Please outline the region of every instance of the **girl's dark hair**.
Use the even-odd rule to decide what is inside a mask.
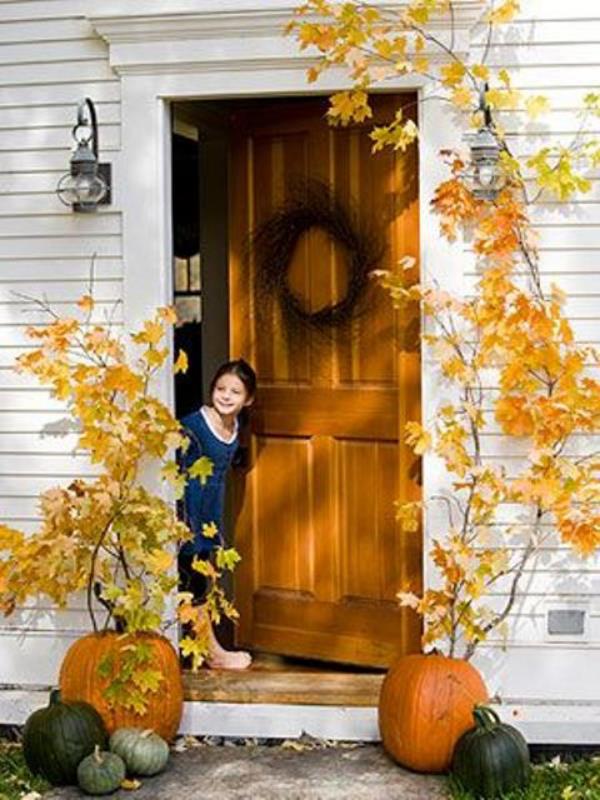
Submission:
[[[254,398],[256,394],[257,378],[256,374],[252,367],[243,359],[238,359],[223,363],[217,370],[211,382],[209,391],[211,400],[216,385],[219,379],[224,375],[230,374],[234,375],[241,381],[245,388],[249,398]]]

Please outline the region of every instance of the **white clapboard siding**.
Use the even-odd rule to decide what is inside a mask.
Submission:
[[[41,412],[34,410],[21,410],[17,411],[0,409],[0,432],[15,435],[29,434],[36,435],[45,430],[52,431],[59,427],[73,430],[73,423],[63,410],[59,409],[53,410],[45,410]]]
[[[474,661],[475,665],[480,667],[487,677],[488,687],[500,696],[502,702],[517,706],[512,712],[515,716],[514,723],[527,722],[527,714],[539,713],[538,709],[525,710],[522,715],[517,707],[529,699],[547,706],[557,703],[560,718],[568,718],[569,709],[581,705],[597,705],[600,701],[600,690],[593,678],[600,668],[600,649],[585,641],[577,645],[569,643],[550,643],[541,641],[534,644],[514,644],[506,648],[492,643],[482,646]],[[553,727],[551,723],[542,741],[547,743],[553,734]],[[589,742],[595,741],[597,725]]]
[[[20,238],[24,236],[36,239],[40,237],[78,237],[120,235],[121,221],[121,216],[113,211],[100,214],[82,214],[57,217],[53,216],[46,217],[42,215],[33,220],[17,216],[13,217],[8,216],[0,217],[0,241],[5,238]],[[66,229],[65,222],[69,220],[68,228]]]
[[[98,470],[77,447],[77,433],[66,423],[64,406],[30,376],[18,374],[12,369],[17,356],[37,345],[25,336],[27,325],[48,323],[48,316],[22,297],[46,298],[57,312],[84,317],[73,303],[89,290],[93,261],[93,292],[97,302],[91,321],[112,320],[114,332],[122,331],[121,213],[114,204],[91,215],[77,215],[61,204],[56,195],[56,182],[67,170],[73,143],[71,135],[78,102],[87,95],[96,102],[101,160],[111,161],[120,148],[120,82],[109,66],[106,44],[95,35],[85,15],[97,5],[90,0],[24,0],[20,2],[0,2],[0,521],[30,533],[40,526],[39,494],[52,486],[68,484],[73,478],[97,475]],[[71,640],[90,628],[79,601],[69,611],[55,612],[43,608],[18,610],[9,618],[0,620],[0,683],[55,684],[61,658]]]
[[[113,258],[121,255],[121,234],[95,234],[91,236],[83,236],[72,233],[51,237],[32,236],[28,238],[24,237],[6,237],[1,240],[1,252],[4,259],[21,259],[40,258],[52,252],[56,261],[60,261],[65,258],[87,258],[91,261],[93,255]]]
[[[3,46],[8,46],[13,43],[29,45],[33,43],[39,43],[60,42],[66,44],[73,40],[88,40],[94,38],[91,24],[82,18],[18,20],[9,20],[7,16],[7,9],[0,5],[3,12],[0,16]]]
[[[0,305],[0,329],[4,328],[4,334],[2,338],[4,347],[25,346],[34,347],[38,344],[26,334],[27,328],[33,325],[42,327],[50,324],[51,320],[45,310],[39,309],[35,303],[22,303],[23,308],[15,307],[17,304],[6,303]],[[93,325],[97,323],[107,324],[117,335],[122,325],[121,317],[122,311],[122,302],[104,302],[97,303],[89,316],[89,324]],[[84,312],[76,308],[73,302],[57,303],[59,312],[64,316],[72,316],[80,319],[82,325],[86,325]]]
[[[88,281],[92,272],[93,262],[93,277],[96,282],[122,279],[123,272],[122,263],[119,258],[101,257],[97,255],[85,258],[60,256],[60,262],[63,267],[57,274],[56,267],[56,261],[45,258],[27,258],[16,260],[0,259],[0,286],[7,284],[37,283],[41,281],[48,285],[55,282],[76,281]]]
[[[26,43],[20,42],[13,44],[4,44],[0,49],[0,65],[4,70],[4,65],[14,64],[16,60],[21,63],[30,65],[40,63],[46,64],[54,62],[67,62],[75,61],[80,63],[86,61],[96,61],[104,64],[106,52],[104,43],[100,40],[90,37],[85,43],[85,50],[81,45],[81,40],[69,40],[45,41],[42,49],[39,42]]]
[[[58,279],[53,281],[48,281],[48,285],[44,290],[44,298],[55,307],[60,307],[64,305],[71,305],[83,295],[89,293],[90,289],[89,281],[84,281],[75,279],[65,280]],[[114,303],[121,300],[122,294],[122,280],[102,279],[94,277],[92,290],[94,299],[97,305]],[[24,280],[0,282],[0,320],[3,306],[23,305],[22,297]]]
[[[0,407],[5,411],[17,410],[18,411],[41,411],[50,410],[63,411],[65,405],[51,396],[48,390],[35,384],[33,381],[27,386],[27,391],[23,391],[23,386],[11,386],[8,378],[4,381],[0,381]]]
[[[41,467],[50,457],[54,463],[67,464],[71,469],[73,458],[81,459],[85,453],[77,448],[78,437],[77,433],[63,431],[64,426],[60,425],[57,430],[47,428],[39,433],[13,432],[4,432],[0,440],[0,457],[4,458],[10,455],[21,457],[13,462],[17,465],[27,460],[26,456],[30,454],[41,457],[37,465]],[[0,473],[5,469],[0,466]],[[62,458],[66,453],[66,459]]]
[[[75,76],[70,80],[65,79],[61,83],[53,84],[51,90],[49,86],[36,83],[32,85],[0,85],[0,108],[8,106],[23,105],[34,107],[41,105],[49,105],[49,94],[55,103],[76,103],[83,97],[89,96],[96,101],[101,102],[120,101],[120,85],[113,80],[86,80],[78,81]]]
[[[21,494],[5,495],[0,498],[0,513],[3,523],[10,525],[12,520],[28,520],[35,526],[29,530],[38,528],[40,519],[39,496]],[[8,506],[7,499],[10,498],[10,509]],[[18,525],[19,529],[26,530],[19,525]]]
[[[496,39],[501,45],[514,46],[517,42],[522,50],[522,45],[541,47],[547,45],[555,47],[566,44],[574,44],[578,47],[584,44],[596,44],[600,39],[600,19],[571,19],[566,26],[562,20],[552,19],[540,19],[536,13],[535,19],[522,19],[517,20],[503,31],[499,28]]]
[[[85,12],[92,9],[91,3],[80,0],[23,0],[19,2],[15,0],[1,0],[0,5],[0,18],[8,21],[67,20],[76,19],[83,16]]]
[[[2,67],[2,81],[4,86],[8,87],[34,83],[47,86],[57,83],[73,83],[77,85],[82,81],[109,81],[114,77],[106,60],[102,58],[94,58],[90,60],[77,60],[73,59],[60,62],[53,61],[46,63],[40,69],[40,63],[7,64]]]
[[[576,247],[577,246],[568,247],[560,242],[555,247],[538,247],[541,256],[540,263],[543,272],[550,274],[551,273],[568,271],[583,272],[596,271],[600,256],[600,246]]]
[[[72,139],[64,129],[58,126],[39,127],[31,127],[0,129],[0,151],[20,152],[24,151],[46,149],[59,150],[64,156],[64,151],[72,145]],[[119,141],[119,124],[105,124],[99,127],[99,140],[102,144],[103,152],[118,149]],[[0,70],[5,69],[0,66]]]
[[[583,65],[598,66],[597,44],[593,42],[578,42],[575,47],[567,46],[563,43],[554,44],[548,42],[540,44],[525,41],[521,43],[506,42],[490,48],[486,63],[492,70],[498,68],[506,68],[512,71],[515,67],[520,70],[532,66],[537,67],[563,65],[568,68],[574,66],[579,68]],[[483,51],[484,46],[472,48],[473,55]]]
[[[477,662],[484,670],[489,687],[503,697],[580,702],[600,698],[593,676],[600,667],[600,555],[584,560],[561,541],[550,520],[543,521],[544,548],[523,575],[517,599],[508,618],[505,632],[493,634],[481,649]],[[600,9],[585,0],[563,3],[540,0],[522,0],[518,25],[506,27],[488,53],[488,65],[509,68],[515,87],[524,91],[519,110],[499,114],[513,152],[527,158],[543,145],[568,146],[578,129],[583,99],[588,92],[597,92],[600,84]],[[529,211],[538,236],[542,286],[549,293],[554,282],[566,295],[564,311],[579,342],[600,344],[600,183],[598,169],[591,172],[592,190],[565,209],[555,198],[547,196]],[[492,414],[493,403],[498,396],[497,370],[487,370],[484,376],[487,427],[481,441],[484,462],[504,467],[511,479],[527,467],[526,456],[531,446],[527,439],[504,438]],[[523,552],[524,536],[516,533],[514,526],[527,523],[527,511],[514,503],[500,506],[489,546],[496,547],[507,540],[517,556]],[[547,608],[583,608],[587,613],[585,636],[555,637],[548,634]],[[524,109],[525,99],[543,93],[551,104],[550,112],[531,122]],[[574,436],[566,453],[582,453],[600,450],[600,436]],[[465,249],[464,284],[466,294],[471,296],[479,277],[469,245]],[[496,583],[488,604],[496,609],[503,609],[511,584],[506,577]],[[443,508],[430,513],[430,535],[438,535],[448,524]],[[475,60],[484,53],[486,30],[477,30],[472,55]],[[451,491],[450,481],[437,461],[435,468],[439,486]],[[428,357],[425,368],[428,383],[439,373],[439,365]],[[530,170],[526,171],[529,196],[535,196],[537,190]],[[600,120],[591,117],[586,130],[599,134]],[[435,584],[435,571],[427,564],[427,580]],[[600,377],[598,365],[588,366],[588,374]]]
[[[55,103],[46,105],[13,107],[7,106],[0,109],[0,130],[25,128],[29,130],[37,128],[46,128],[55,127],[61,129],[63,136],[63,146],[69,144],[69,133],[74,121],[73,108],[72,103]],[[120,104],[116,102],[95,102],[97,114],[101,121],[100,132],[104,145],[104,137],[102,133],[107,124],[118,125],[120,120]],[[40,45],[35,45],[38,49]]]
[[[583,271],[544,272],[541,276],[541,284],[545,293],[549,295],[553,285],[560,286],[561,290],[567,293],[567,307],[569,315],[572,316],[573,304],[580,299],[591,307],[591,313],[595,313],[594,298],[600,297],[600,258],[596,270],[587,272]],[[480,279],[480,275],[476,273],[466,273],[465,278],[467,294],[471,295]],[[524,274],[515,280],[516,285],[525,286],[528,276]],[[583,292],[582,285],[585,281],[585,295]]]

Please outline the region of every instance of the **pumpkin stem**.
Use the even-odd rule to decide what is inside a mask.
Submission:
[[[53,705],[57,704],[61,702],[60,689],[52,689],[50,692],[49,701],[49,705]]]
[[[153,734],[155,730],[151,729],[147,729],[143,731],[140,737],[141,738],[146,738]]]
[[[102,764],[103,760],[100,754],[100,745],[96,744],[94,749],[94,753],[93,753],[95,761],[99,764]]]
[[[496,711],[488,706],[478,705],[473,710],[473,716],[477,726],[488,730],[492,730],[502,723]]]

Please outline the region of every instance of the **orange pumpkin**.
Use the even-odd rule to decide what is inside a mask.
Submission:
[[[90,634],[74,642],[66,654],[62,663],[59,677],[61,698],[65,702],[80,700],[90,703],[100,714],[110,735],[116,728],[133,727],[150,728],[168,741],[177,733],[183,709],[183,686],[178,656],[169,641],[159,634],[139,633],[127,638],[142,638],[149,643],[152,649],[151,668],[160,670],[163,677],[157,692],[146,693],[147,709],[142,715],[121,707],[111,707],[103,694],[111,679],[100,676],[98,667],[105,657],[109,654],[117,668],[121,654],[121,649],[127,642],[122,635],[112,631]]]
[[[476,704],[487,701],[488,695],[485,685],[478,671],[467,662],[434,654],[429,655],[413,654],[401,657],[390,669],[382,685],[379,704],[379,726],[384,747],[398,763],[419,772],[434,773],[444,772],[449,768],[455,744],[462,734],[473,726],[473,709]]]

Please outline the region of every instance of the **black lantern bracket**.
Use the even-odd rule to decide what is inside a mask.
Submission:
[[[98,205],[106,205],[111,203],[112,172],[110,163],[99,163],[98,157],[99,147],[97,116],[93,101],[87,97],[78,104],[76,125],[71,129],[76,146],[71,158],[69,171],[60,178],[57,187],[57,194],[62,203],[72,207],[73,211],[87,213],[96,211]]]

